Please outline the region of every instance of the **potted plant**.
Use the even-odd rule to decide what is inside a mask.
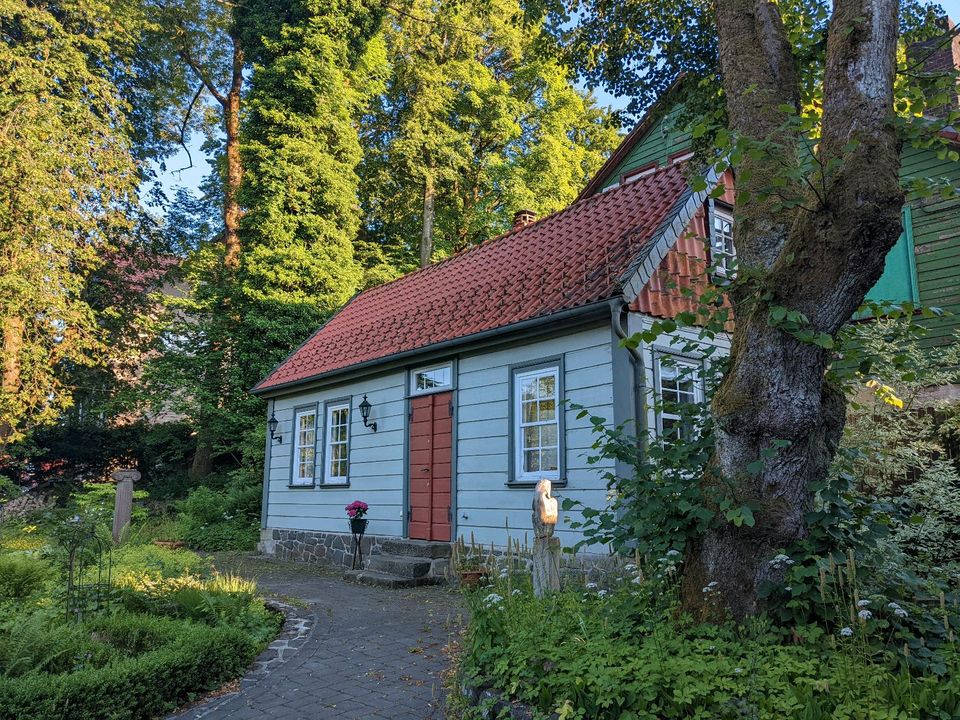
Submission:
[[[457,571],[461,585],[465,587],[474,587],[478,585],[486,572],[479,556],[471,552],[462,556],[458,556]]]
[[[345,507],[349,520],[351,532],[356,535],[362,535],[365,531],[369,521],[363,516],[368,512],[369,508],[368,504],[360,500],[356,500]]]

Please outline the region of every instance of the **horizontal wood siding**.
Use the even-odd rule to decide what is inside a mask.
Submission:
[[[637,143],[629,154],[610,174],[605,180],[604,188],[617,184],[622,176],[632,171],[655,162],[661,166],[668,165],[670,155],[687,149],[690,144],[690,134],[677,129],[677,119],[681,108],[677,107],[653,124],[648,133]]]
[[[611,332],[609,325],[495,352],[460,357],[456,398],[457,440],[457,475],[456,534],[469,542],[472,536],[478,543],[504,545],[508,535],[522,542],[526,538],[531,544],[533,488],[508,486],[511,458],[509,454],[511,365],[562,356],[564,360],[564,390],[567,401],[589,407],[592,413],[608,418],[613,415],[611,350]],[[556,496],[576,499],[591,507],[602,507],[606,501],[606,488],[601,476],[609,465],[590,465],[587,461],[594,438],[587,418],[577,419],[577,411],[568,408],[565,412],[566,431],[565,435],[566,487],[556,489]],[[569,521],[579,519],[579,513],[562,511],[556,531],[563,545],[570,546],[583,536],[569,528]]]
[[[960,284],[957,273],[960,266],[960,199],[943,200],[938,195],[930,198],[908,197],[912,212],[914,246],[920,304],[942,308],[953,315],[922,321],[929,330],[923,342],[928,345],[939,345],[951,343],[960,321]],[[901,175],[906,179],[912,177],[949,178],[955,185],[960,183],[960,164],[945,158],[940,160],[934,150],[907,148],[903,152]]]
[[[369,503],[370,534],[401,535],[403,525],[403,453],[406,415],[405,374],[401,371],[331,388],[278,398],[274,408],[284,443],[272,447],[269,477],[268,528],[349,532],[344,507],[356,498]],[[294,408],[318,403],[318,459],[325,439],[323,402],[350,396],[349,487],[323,487],[319,482],[322,468],[318,466],[316,488],[289,488],[291,458],[293,446],[292,427]],[[365,393],[372,406],[371,419],[379,425],[376,434],[364,426],[357,406]]]

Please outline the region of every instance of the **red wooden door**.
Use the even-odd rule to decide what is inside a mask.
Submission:
[[[408,533],[410,538],[437,541],[451,541],[452,445],[452,392],[436,393],[411,398],[409,453],[409,510]]]

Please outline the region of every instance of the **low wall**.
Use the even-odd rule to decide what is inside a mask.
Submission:
[[[267,528],[262,530],[258,550],[261,554],[279,559],[321,564],[336,567],[350,569],[353,555],[353,541],[350,533],[341,533]],[[365,535],[361,543],[365,567],[374,549],[379,549],[383,541],[389,538],[383,536]]]

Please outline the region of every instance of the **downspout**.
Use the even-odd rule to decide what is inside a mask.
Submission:
[[[639,348],[626,347],[633,367],[634,383],[634,411],[636,428],[638,433],[641,452],[645,454],[648,442],[647,423],[647,413],[645,409],[645,387],[646,375],[643,355]],[[621,340],[625,340],[628,336],[626,328],[626,324],[629,313],[629,304],[621,297],[610,300],[612,327],[617,337]]]

